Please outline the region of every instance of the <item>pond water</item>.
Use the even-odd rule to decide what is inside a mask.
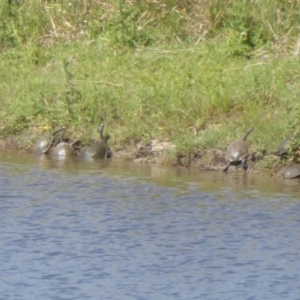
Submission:
[[[300,182],[259,176],[205,172],[190,169],[128,163],[113,160],[109,162],[51,161],[45,157],[36,157],[25,154],[12,155],[0,152],[0,220],[1,224],[0,255],[0,299],[137,299],[142,300],[185,299],[229,299],[300,299]]]

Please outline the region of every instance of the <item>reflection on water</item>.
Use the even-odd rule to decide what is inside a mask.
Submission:
[[[11,156],[0,154],[0,212],[1,228],[0,251],[0,299],[231,299],[299,299],[300,281],[299,229],[300,221],[299,181],[286,181],[279,179],[217,173],[207,173],[181,168],[164,168],[154,165],[139,165],[112,161],[89,163],[75,160],[57,161],[25,155]]]

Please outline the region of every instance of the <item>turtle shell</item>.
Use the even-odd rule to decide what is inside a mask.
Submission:
[[[293,165],[292,165],[286,168],[284,172],[283,173],[283,177],[286,179],[291,179],[296,178],[300,176],[300,165],[295,164]]]
[[[60,140],[59,144],[56,145],[53,151],[53,156],[62,157],[70,156],[74,156],[75,154],[75,150],[73,146],[77,141],[72,142],[68,142],[64,141],[64,136],[66,129],[65,127],[62,127],[61,131]]]
[[[46,154],[49,150],[53,144],[54,139],[55,135],[65,129],[62,127],[51,134],[45,135],[39,138],[36,142],[32,149],[33,153],[40,155],[42,154]]]
[[[248,145],[246,141],[242,139],[234,141],[228,145],[227,150],[225,155],[225,159],[230,162],[237,162],[241,161],[247,157],[248,153]]]
[[[41,154],[45,154],[50,148],[53,142],[54,137],[52,133],[51,135],[47,135],[43,136],[37,140],[34,146],[33,147],[33,151],[34,153],[39,155]]]
[[[243,138],[236,140],[232,142],[228,145],[227,150],[225,156],[226,161],[234,163],[234,162],[238,162],[244,160],[248,155],[248,145],[246,141],[246,140],[248,136],[253,130],[255,128],[249,128],[251,129],[247,130],[243,137]]]
[[[108,137],[104,137],[103,131],[104,129],[104,124],[100,124],[98,128],[99,135],[100,139],[101,140],[92,144],[92,145],[85,149],[81,151],[80,156],[81,157],[87,159],[97,159],[111,157],[112,155],[111,149],[107,143],[108,139]]]
[[[59,157],[74,156],[75,154],[75,150],[72,146],[72,145],[66,142],[61,142],[54,148],[53,152],[53,156],[61,156]]]
[[[102,142],[95,142],[90,146],[82,151],[81,151],[80,155],[82,158],[91,159],[96,159],[110,157],[111,155],[111,151],[109,147],[106,143]]]
[[[289,149],[292,139],[293,138],[288,138],[284,140],[279,146],[276,152],[275,153],[276,156],[281,156],[287,153]]]

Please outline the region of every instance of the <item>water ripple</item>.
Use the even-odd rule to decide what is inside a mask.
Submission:
[[[60,169],[43,170],[30,166],[3,164],[0,168],[0,219],[1,224],[0,257],[1,268],[0,281],[0,299],[172,299],[204,299],[208,300],[231,299],[299,299],[300,281],[299,229],[300,225],[299,213],[300,203],[296,197],[278,193],[266,196],[252,186],[242,191],[222,187],[214,190],[204,190],[204,178],[198,186],[190,182],[181,182],[177,177],[175,186],[163,186],[146,180],[147,176],[136,178],[120,174],[113,176],[101,171],[69,173],[65,173]]]

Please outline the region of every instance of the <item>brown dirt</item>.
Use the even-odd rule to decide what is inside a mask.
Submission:
[[[192,153],[184,154],[174,154],[174,144],[166,139],[155,139],[145,144],[137,143],[121,149],[112,149],[113,153],[113,157],[132,161],[138,163],[154,163],[177,166],[198,168],[209,171],[215,171],[222,172],[226,165],[224,157],[226,153],[222,150],[217,149],[209,150],[197,150]],[[249,153],[247,164],[248,167],[246,171],[250,173],[265,174],[271,176],[276,176],[281,175],[286,166],[282,163],[280,158],[273,155],[265,155],[254,153]],[[33,145],[31,138],[26,134],[21,136],[14,136],[4,139],[0,139],[0,151],[25,151],[30,152]],[[238,166],[231,166],[228,170],[228,172],[245,172],[241,166],[237,165]]]

